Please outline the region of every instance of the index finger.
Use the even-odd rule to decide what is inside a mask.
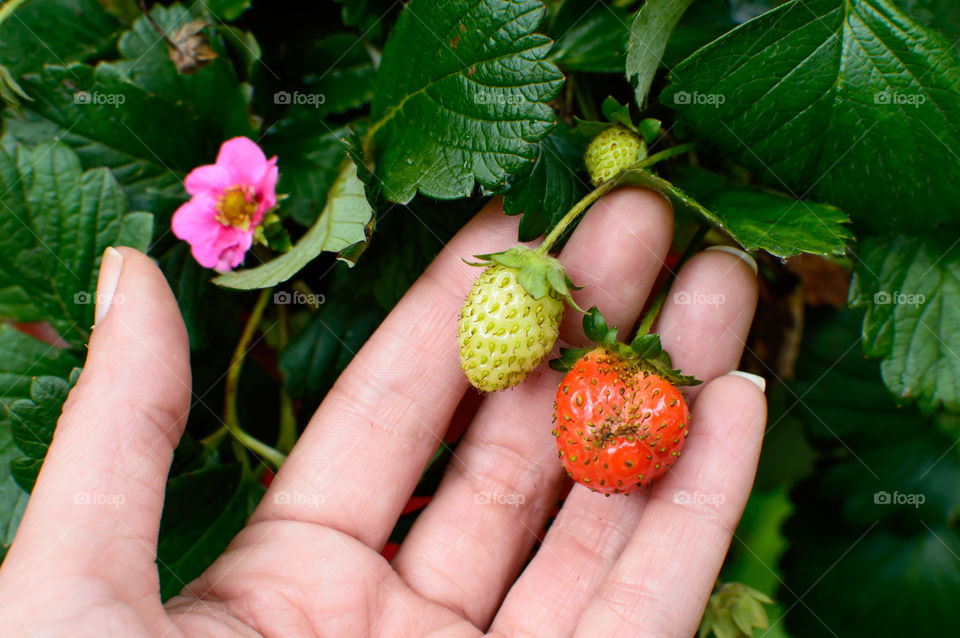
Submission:
[[[463,262],[464,257],[503,250],[516,243],[517,220],[502,214],[499,202],[491,202],[448,244],[352,360],[313,417],[251,520],[279,519],[312,522],[343,531],[375,548],[384,543],[430,457],[441,443],[451,417],[468,385],[460,366],[456,343],[457,315],[479,270]]]

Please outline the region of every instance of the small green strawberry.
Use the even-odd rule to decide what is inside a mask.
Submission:
[[[585,156],[585,163],[592,182],[596,187],[621,173],[620,172],[646,157],[646,142],[635,133],[622,125],[618,124],[607,128],[593,138],[587,149]]]
[[[751,638],[755,629],[767,629],[769,625],[768,617],[763,605],[771,605],[775,602],[764,594],[745,585],[736,582],[722,584],[718,583],[714,594],[710,597],[701,622],[698,637],[705,638],[712,634],[718,638]]]
[[[472,386],[489,393],[521,383],[552,349],[556,340],[563,311],[564,300],[576,307],[569,295],[572,285],[561,264],[555,259],[521,246],[517,246],[501,253],[478,256],[486,268],[474,284],[462,309],[459,324],[459,341],[461,366]]]

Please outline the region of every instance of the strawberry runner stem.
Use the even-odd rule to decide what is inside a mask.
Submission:
[[[243,363],[249,350],[250,343],[258,327],[264,311],[272,293],[272,287],[261,291],[232,356],[226,377],[224,405],[224,425],[212,434],[204,438],[201,443],[209,447],[217,447],[227,433],[232,433],[238,458],[245,470],[249,470],[249,460],[246,453],[247,449],[279,469],[287,457],[282,453],[245,432],[240,425],[236,402],[238,385]]]
[[[280,395],[280,411],[278,440],[275,445],[276,449],[285,454],[291,451],[297,439],[297,432],[296,417],[292,400],[286,389],[286,376],[281,369],[282,381]],[[282,305],[277,305],[279,335],[280,339],[280,352],[284,351],[289,340],[289,319],[286,306]]]
[[[663,285],[644,316],[638,328],[635,338],[649,334],[652,327],[663,307],[671,285],[675,279],[681,267],[691,256],[697,252],[705,237],[711,228],[710,223],[704,222],[699,227],[681,255],[676,265],[670,272]]]
[[[620,184],[619,179],[613,178],[602,183],[591,191],[575,204],[554,227],[535,250],[537,254],[546,255],[571,223],[577,219],[582,213],[605,194]],[[691,143],[672,147],[643,159],[632,166],[631,169],[640,169],[648,167],[667,159],[690,152],[696,147]]]
[[[0,7],[0,24],[2,24],[14,11],[17,7],[25,2],[25,0],[9,0]]]

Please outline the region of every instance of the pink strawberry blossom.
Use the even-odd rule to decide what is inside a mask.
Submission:
[[[233,269],[241,263],[253,242],[254,232],[266,213],[276,205],[275,189],[278,177],[277,157],[268,159],[256,143],[244,137],[236,137],[223,143],[214,164],[197,167],[185,178],[186,191],[193,197],[176,211],[172,219],[172,230],[177,237],[188,242],[194,257],[199,264],[222,272]]]

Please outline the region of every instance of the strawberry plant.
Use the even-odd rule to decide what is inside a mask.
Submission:
[[[476,265],[474,288],[460,292],[433,274],[434,291],[403,302],[428,307],[453,294],[463,310],[446,318],[447,332],[417,324],[401,337],[444,344],[475,389],[523,398],[528,384],[555,384],[556,422],[532,425],[552,434],[563,470],[575,481],[602,493],[637,492],[607,500],[628,508],[692,460],[680,452],[696,431],[696,378],[671,363],[689,344],[660,345],[663,305],[690,306],[693,323],[708,322],[725,300],[674,287],[684,264],[703,248],[742,248],[759,277],[759,305],[739,368],[765,377],[769,416],[756,482],[701,623],[700,636],[943,636],[960,620],[953,599],[960,595],[960,445],[960,216],[954,192],[960,180],[960,15],[952,0],[407,0],[342,0],[320,3],[213,0],[198,3],[73,0],[6,0],[0,7],[0,557],[6,555],[34,489],[65,403],[84,366],[101,295],[96,286],[106,248],[120,245],[146,252],[160,267],[183,315],[191,356],[193,404],[166,483],[157,559],[161,595],[168,600],[208,567],[244,526],[338,377],[353,360],[368,369],[366,390],[413,398],[421,389],[393,383],[396,370],[414,366],[423,379],[446,363],[407,352],[388,371],[358,352],[389,314],[453,236],[485,207],[513,218],[510,233],[457,251],[457,266]],[[622,301],[613,295],[585,314],[574,299],[597,288],[589,268],[570,269],[557,257],[564,246],[588,236],[597,272],[617,257],[617,225],[587,235],[581,223],[615,189],[652,190],[673,207],[673,240],[642,319],[618,332],[603,320]],[[433,442],[412,499],[383,546],[397,565],[443,475],[459,472],[456,445],[481,400],[459,375],[455,426]]]

